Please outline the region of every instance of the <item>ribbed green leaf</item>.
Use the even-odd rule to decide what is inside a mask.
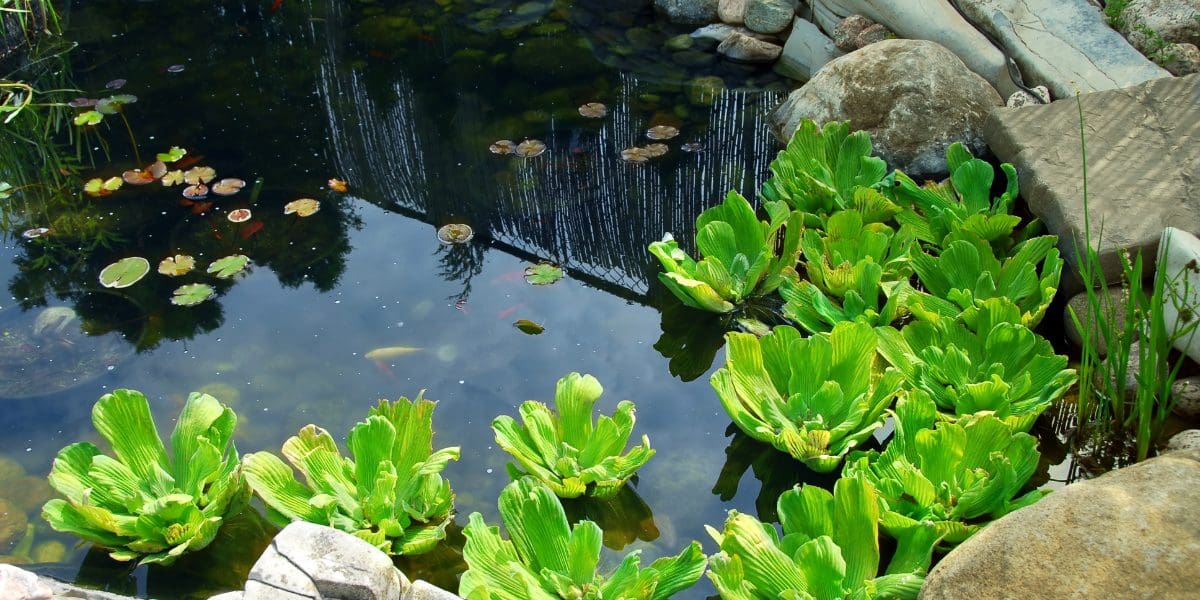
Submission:
[[[703,553],[702,548],[699,542],[693,541],[690,545],[677,555],[657,559],[650,564],[648,569],[657,573],[657,582],[650,600],[664,600],[685,589],[689,588],[697,582],[704,571],[707,563],[707,558]]]
[[[563,573],[568,572],[568,543],[570,531],[565,514],[557,497],[545,486],[530,478],[522,478],[508,485],[501,493],[499,501],[499,511],[515,547],[534,573],[544,568]]]
[[[244,474],[250,486],[267,505],[290,519],[321,523],[324,512],[308,503],[313,492],[295,479],[292,469],[276,456],[267,452],[259,452],[245,455],[242,460]]]
[[[157,431],[145,396],[136,390],[119,389],[101,397],[93,408],[93,423],[96,429],[109,443],[118,459],[125,464],[142,480],[152,479],[155,475],[155,468],[168,469],[169,465],[164,447]]]
[[[556,409],[559,415],[559,425],[562,441],[576,448],[582,449],[591,440],[592,430],[592,411],[595,403],[603,393],[603,388],[597,379],[590,375],[581,375],[577,373],[571,373],[559,380],[556,385],[555,398]]]

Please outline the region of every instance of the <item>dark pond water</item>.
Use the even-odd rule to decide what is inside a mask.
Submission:
[[[110,177],[175,144],[226,176],[263,181],[254,203],[248,189],[197,215],[158,183],[80,202],[46,222],[14,222],[0,251],[0,320],[9,331],[28,332],[45,307],[69,306],[81,316],[59,338],[32,342],[40,361],[7,371],[0,406],[0,454],[18,462],[31,478],[0,493],[21,496],[38,543],[60,540],[36,515],[46,487],[38,484],[59,447],[94,438],[89,407],[104,392],[125,386],[145,391],[164,430],[191,390],[209,391],[237,410],[239,451],[273,450],[304,424],[316,423],[341,437],[378,399],[425,394],[437,401],[435,447],[462,445],[462,459],[448,468],[460,517],[479,510],[493,523],[507,456],[494,445],[489,423],[527,399],[551,400],[556,379],[572,371],[594,374],[606,388],[598,409],[608,414],[622,398],[638,404],[637,435],[646,433],[659,454],[642,470],[635,489],[613,506],[571,504],[571,511],[601,520],[612,549],[642,549],[645,563],[697,539],[714,551],[703,525],[720,526],[729,508],[770,516],[776,495],[797,481],[821,481],[781,454],[728,431],[729,422],[707,381],[713,358],[721,362],[719,325],[680,306],[654,282],[658,266],[644,248],[668,230],[687,240],[696,214],[735,188],[753,197],[777,148],[765,118],[788,85],[767,71],[662,50],[675,31],[656,21],[645,1],[574,2],[326,2],[285,0],[275,13],[268,2],[177,3],[91,0],[66,9],[72,78],[85,96],[106,96],[105,83],[118,78],[138,101],[125,107],[129,128],[112,116],[101,128],[112,159],[97,151],[96,176]],[[250,514],[207,550],[168,569],[129,569],[83,547],[37,569],[122,593],[194,598],[239,586],[269,531]],[[202,262],[237,252],[251,257],[249,273],[216,285],[218,297],[190,309],[170,305],[171,291],[181,283],[213,279],[197,275],[177,281],[155,274],[120,292],[100,290],[95,277],[107,263],[134,254],[156,261],[183,252]],[[640,165],[621,161],[620,150],[645,142],[644,130],[660,123],[680,128],[667,155]],[[452,590],[460,564],[450,548],[406,567]],[[548,151],[530,160],[489,153],[494,140],[543,139]],[[522,270],[540,260],[564,265],[568,277],[550,286],[529,286]],[[442,246],[435,229],[451,221],[469,223],[478,235],[465,246]],[[282,215],[282,205],[303,196],[320,200],[321,211],[306,219]],[[366,351],[393,345],[420,349],[382,363],[364,358]],[[606,119],[585,119],[575,109],[594,100],[610,106]],[[236,226],[225,218],[233,208],[251,208],[254,220]],[[18,233],[36,225],[55,229],[50,237],[25,241]],[[541,335],[525,335],[512,324],[526,318],[546,326]],[[349,181],[345,195],[326,189],[332,176]],[[706,578],[685,597],[711,595]],[[700,152],[680,151],[686,141],[703,145]],[[131,133],[143,160],[133,157]]]

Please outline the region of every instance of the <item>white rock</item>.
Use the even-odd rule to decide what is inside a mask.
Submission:
[[[1171,437],[1166,446],[1164,452],[1171,452],[1185,450],[1200,450],[1200,430],[1196,429],[1190,429],[1179,432]]]
[[[12,565],[0,564],[0,599],[7,600],[51,600],[52,592],[50,588],[40,581],[37,575]]]
[[[843,54],[834,44],[832,40],[823,34],[815,24],[807,20],[796,18],[792,26],[792,31],[785,44],[776,66],[776,71],[785,77],[805,81],[809,80],[817,70],[827,63]]]
[[[1188,232],[1168,226],[1163,232],[1160,241],[1157,269],[1165,276],[1172,293],[1164,293],[1163,316],[1167,330],[1178,333],[1182,332],[1200,317],[1200,249],[1200,239]],[[1181,335],[1173,345],[1176,349],[1186,354],[1194,361],[1200,361],[1200,333]],[[1191,332],[1199,332],[1200,328],[1193,327]]]
[[[1194,43],[1200,39],[1200,4],[1197,0],[1131,0],[1122,11],[1123,25],[1122,31],[1133,45],[1143,52],[1152,52],[1155,46],[1161,43],[1157,40],[1176,43]]]
[[[1183,418],[1195,420],[1200,418],[1200,375],[1176,380],[1173,384],[1171,392],[1175,401],[1174,412]]]
[[[717,23],[698,28],[689,34],[692,37],[698,39],[709,39],[718,42],[722,42],[739,29],[730,25],[722,23]]]
[[[322,597],[346,600],[395,600],[401,594],[401,577],[386,554],[360,538],[331,528],[304,522],[294,522],[283,529],[251,569],[245,590],[245,600],[273,600],[286,597],[274,594],[283,591],[300,597],[315,598]]]
[[[1020,90],[1011,95],[1006,102],[1006,108],[1018,108],[1024,106],[1047,104],[1052,100],[1048,89],[1044,86],[1036,86],[1030,89],[1035,93],[1033,93],[1024,90]]]
[[[721,21],[727,24],[736,25],[742,25],[744,22],[747,0],[719,0],[718,5],[718,16]]]
[[[762,63],[775,61],[783,51],[781,46],[746,35],[736,31],[717,46],[717,52],[731,60],[750,63]]]

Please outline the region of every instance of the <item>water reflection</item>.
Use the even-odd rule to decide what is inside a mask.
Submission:
[[[812,471],[788,455],[768,445],[753,439],[741,432],[733,423],[726,429],[726,437],[732,437],[726,451],[726,460],[711,491],[725,502],[734,499],[738,494],[740,483],[748,470],[760,484],[754,504],[759,519],[765,522],[778,520],[776,501],[781,494],[796,485],[811,484],[830,490],[840,475],[836,472],[823,474]]]
[[[625,485],[617,495],[607,500],[584,497],[561,501],[570,523],[574,523],[585,519],[596,523],[603,530],[603,546],[615,551],[621,551],[628,545],[637,541],[652,542],[658,539],[660,534],[651,509],[631,485]]]

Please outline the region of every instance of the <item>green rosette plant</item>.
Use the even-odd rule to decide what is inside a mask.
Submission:
[[[1001,261],[988,243],[971,235],[949,241],[937,257],[915,248],[910,254],[912,268],[928,294],[921,294],[917,306],[909,305],[914,312],[923,309],[952,317],[961,312],[973,312],[980,301],[992,298],[1006,298],[1021,309],[1021,324],[1033,328],[1041,321],[1056,293],[1064,264],[1055,245],[1058,239],[1054,236],[1041,236],[1029,239],[1015,246],[1013,255]]]
[[[727,364],[714,374],[710,381],[731,419],[746,434],[791,455],[819,473],[833,471],[848,452],[884,423],[884,412],[900,389],[903,376],[893,369],[877,370],[876,334],[868,324],[847,322],[835,325],[830,333],[805,338],[793,327],[779,326],[761,339],[751,334],[727,333]]]
[[[989,411],[1018,431],[1028,431],[1038,416],[1076,382],[1076,372],[1067,368],[1067,357],[1055,354],[1049,342],[1023,325],[1020,308],[1003,298],[994,298],[980,303],[978,309],[958,318],[933,317],[928,321],[920,320],[909,323],[901,330],[890,327],[877,327],[879,351],[890,364],[901,372],[911,388],[927,393],[941,410],[959,416]]]
[[[186,552],[202,549],[212,542],[222,524],[245,506],[249,497],[232,438],[237,419],[233,411],[208,394],[190,393],[172,433],[170,457],[158,433],[146,397],[136,390],[119,389],[101,397],[92,409],[93,425],[110,446],[116,458],[104,454],[94,445],[85,441],[67,446],[58,453],[48,478],[50,485],[66,498],[47,501],[41,515],[57,531],[71,533],[106,549],[114,560],[169,565]]]
[[[782,528],[782,537],[773,525],[760,522],[752,516],[731,510],[722,532],[707,528],[720,547],[720,552],[710,557],[709,575],[723,600],[758,600],[767,598],[828,599],[916,598],[930,564],[932,551],[940,538],[931,524],[917,524],[901,532],[896,550],[883,575],[879,574],[880,558],[878,527],[881,514],[880,501],[872,485],[861,477],[843,477],[836,482],[832,493],[810,484],[782,493],[777,502]]]
[[[1026,433],[1016,432],[1001,420],[987,413],[965,416],[956,421],[939,421],[935,404],[925,393],[917,391],[898,401],[895,411],[896,433],[884,452],[856,452],[848,461],[843,472],[846,477],[861,477],[873,484],[887,505],[880,522],[890,535],[902,534],[920,523],[932,523],[946,543],[959,543],[975,533],[988,522],[1037,501],[1049,491],[1036,490],[1017,496],[1036,469],[1040,458],[1036,438]]]
[[[850,133],[850,122],[830,122],[821,127],[811,120],[805,119],[800,122],[787,146],[769,166],[772,175],[763,185],[760,196],[767,201],[782,202],[807,215],[805,223],[810,226],[818,225],[825,217],[839,210],[855,206],[858,189],[870,187],[880,183],[888,171],[884,160],[871,156],[872,146],[869,135],[864,131]],[[879,210],[889,204],[868,194],[858,199],[857,204],[868,202]]]
[[[769,203],[765,206],[770,218],[768,222],[759,221],[748,201],[735,191],[730,191],[723,203],[702,212],[696,220],[697,247],[703,258],[697,262],[684,252],[670,234],[649,245],[649,251],[658,258],[666,272],[659,273],[659,278],[669,290],[685,304],[697,309],[720,313],[729,313],[751,297],[766,295],[776,290],[784,279],[795,277],[794,266],[798,262],[801,216],[793,213],[783,203]]]
[[[492,424],[497,444],[516,459],[517,465],[508,463],[508,471],[513,480],[528,474],[541,481],[562,498],[575,498],[585,494],[601,499],[611,498],[617,494],[628,479],[654,455],[647,436],[643,435],[640,444],[623,455],[635,422],[635,405],[628,400],[620,402],[611,417],[602,415],[593,423],[592,409],[604,390],[594,376],[571,373],[557,381],[554,401],[557,414],[544,404],[533,400],[525,401],[519,409],[523,426],[507,415],[497,416]]]
[[[1018,180],[1014,167],[1006,162],[1000,166],[1006,178],[1006,188],[999,198],[991,198],[991,189],[995,176],[993,167],[987,162],[974,158],[962,143],[955,142],[947,149],[946,157],[950,178],[945,182],[921,186],[900,171],[894,172],[891,190],[898,204],[907,207],[896,216],[896,220],[917,238],[927,243],[939,246],[943,245],[947,236],[953,234],[967,234],[985,241],[1006,252],[1012,244],[1013,232],[1022,219],[1008,213],[1018,195]]]
[[[296,519],[329,526],[350,533],[393,555],[413,555],[431,551],[445,536],[445,528],[452,522],[454,495],[448,483],[440,474],[450,461],[460,458],[459,446],[432,451],[432,413],[437,403],[423,399],[423,392],[413,402],[404,397],[394,402],[383,400],[369,410],[366,420],[354,425],[346,441],[353,460],[343,457],[328,432],[312,424],[305,427],[283,444],[282,452],[291,467],[269,451],[247,454],[243,460],[247,481],[269,508],[268,518],[281,526]],[[305,475],[304,484],[296,479],[292,467]]]
[[[612,573],[603,576],[597,573],[602,547],[602,530],[593,521],[583,520],[571,526],[556,494],[538,480],[527,477],[511,482],[501,493],[498,504],[501,517],[510,539],[501,538],[498,527],[487,525],[479,513],[472,513],[464,530],[466,542],[462,552],[469,569],[461,577],[458,594],[468,600],[600,600],[604,599],[655,600],[665,599],[693,585],[704,571],[707,561],[699,543],[694,541],[678,555],[655,560],[648,567],[640,568],[640,550],[628,553]]]

